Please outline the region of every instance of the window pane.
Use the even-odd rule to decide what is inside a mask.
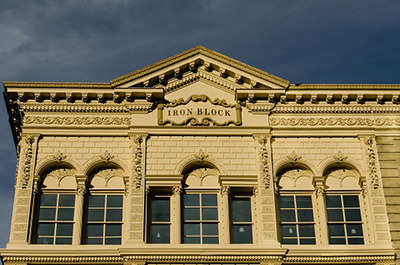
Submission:
[[[362,225],[360,224],[347,224],[346,226],[347,234],[349,237],[354,236],[363,236]]]
[[[310,239],[300,238],[300,244],[303,245],[315,245],[316,243],[315,239]]]
[[[302,237],[315,237],[314,225],[300,225],[298,226],[299,232],[299,236]]]
[[[184,206],[199,206],[199,194],[184,194],[183,197]]]
[[[184,243],[187,244],[200,244],[200,237],[185,237],[184,239]]]
[[[59,198],[59,206],[65,206],[74,207],[75,203],[75,195],[60,195]]]
[[[349,238],[348,240],[348,244],[364,244],[364,242],[363,238]]]
[[[294,197],[292,196],[280,196],[279,199],[279,207],[282,208],[294,208]]]
[[[103,236],[103,224],[88,224],[86,230],[87,228],[87,232],[86,232],[88,237],[97,236]]]
[[[296,245],[298,244],[297,239],[294,239],[282,238],[282,244],[296,244]]]
[[[57,195],[53,194],[42,194],[41,196],[41,200],[40,205],[43,206],[56,206],[57,200]]]
[[[55,208],[40,208],[39,213],[39,220],[50,220],[54,221],[55,220],[55,216],[56,210]]]
[[[326,196],[326,204],[327,208],[343,207],[342,206],[341,200],[340,196]]]
[[[58,216],[57,220],[68,221],[73,221],[74,217],[74,209],[72,208],[59,208],[58,211]]]
[[[233,222],[251,222],[252,218],[251,217],[251,205],[250,198],[232,198],[232,218]]]
[[[184,224],[184,236],[191,235],[200,235],[200,224],[197,223],[193,224],[188,223]]]
[[[344,206],[345,207],[359,207],[359,203],[358,196],[354,195],[345,195],[347,196],[343,196]]]
[[[106,238],[105,240],[105,244],[108,245],[120,245],[121,243],[121,238]]]
[[[252,225],[233,225],[232,228],[232,243],[244,244],[248,243],[252,243]]]
[[[296,226],[294,225],[281,225],[281,233],[282,237],[296,237],[297,235]]]
[[[88,212],[88,221],[104,221],[104,210],[102,209],[89,209]]]
[[[90,196],[89,197],[89,207],[104,207],[105,195],[92,195]]]
[[[187,220],[200,220],[200,209],[198,208],[185,208],[184,211],[184,219]]]
[[[338,244],[343,245],[341,244],[346,244],[346,242],[345,238],[330,238],[329,240],[329,244]]]
[[[105,236],[121,236],[121,230],[122,226],[119,224],[106,224],[106,227]]]
[[[343,221],[343,214],[341,209],[328,209],[327,211],[328,217],[328,221]]]
[[[150,235],[149,239],[150,243],[170,243],[170,226],[168,225],[151,225],[150,228]]]
[[[210,223],[212,224],[208,223],[203,223],[202,226],[202,234],[205,235],[218,235],[218,224]]]
[[[297,208],[312,208],[312,205],[311,196],[296,196],[296,200]]]
[[[55,244],[65,245],[69,245],[72,244],[72,237],[68,238],[56,238],[56,240]]]
[[[72,236],[73,232],[73,224],[57,224],[57,231],[56,235],[59,236]]]
[[[346,221],[361,221],[361,217],[360,210],[358,209],[345,209]]]
[[[344,227],[344,225],[342,224],[335,225],[331,224],[329,226],[328,224],[329,232],[329,236],[345,236]]]
[[[301,222],[312,222],[313,220],[313,211],[311,210],[299,210],[297,211],[298,215],[298,221]]]
[[[165,222],[169,222],[170,220],[170,199],[166,197],[155,197],[151,198],[151,221]]]
[[[54,236],[54,224],[39,224],[38,227],[38,236]]]
[[[107,198],[107,207],[122,207],[123,205],[123,196],[121,195],[108,195]]]
[[[122,209],[107,209],[106,217],[106,221],[122,221]]]
[[[218,237],[204,237],[203,240],[203,244],[218,244],[219,242],[219,241]]]
[[[207,208],[203,208],[202,211],[202,220],[218,220],[218,210],[217,208],[213,208],[209,209]]]
[[[202,197],[202,206],[217,206],[217,195],[215,194],[203,194]]]
[[[102,245],[103,243],[103,238],[87,238],[86,240],[86,244],[95,245]]]
[[[37,244],[53,244],[54,237],[53,239],[53,237],[39,237],[41,238],[37,238]]]
[[[283,222],[295,222],[296,220],[295,215],[295,211],[293,210],[280,210],[280,221]]]

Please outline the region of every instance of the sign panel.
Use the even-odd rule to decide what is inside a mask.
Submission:
[[[238,104],[229,104],[224,100],[217,99],[211,100],[207,95],[193,95],[185,100],[182,98],[175,100],[170,103],[158,105],[158,125],[177,125],[206,126],[210,126],[214,125],[218,126],[237,125],[235,126],[241,125],[241,106]]]

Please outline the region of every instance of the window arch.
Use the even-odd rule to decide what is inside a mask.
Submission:
[[[85,212],[84,216],[85,222],[83,234],[83,244],[106,245],[112,244],[117,245],[121,244],[122,240],[123,216],[123,207],[125,184],[122,170],[115,167],[102,167],[92,173],[87,182],[87,192],[85,200]]]
[[[40,178],[36,180],[36,188],[35,204],[34,225],[33,234],[31,240],[32,244],[72,244],[73,238],[75,207],[75,197],[76,185],[75,170],[71,168],[61,167],[54,167],[47,170]]]
[[[347,166],[333,166],[324,171],[326,192],[325,200],[328,228],[329,244],[349,245],[358,244],[364,244],[363,217],[361,203],[362,199],[360,195],[362,190],[361,187],[362,183],[361,178],[357,171]]]
[[[303,245],[316,244],[315,222],[316,218],[314,203],[315,203],[314,192],[315,190],[313,180],[313,175],[310,170],[303,167],[286,167],[279,171],[276,181],[277,181],[279,213],[280,232],[282,244],[299,245]]]

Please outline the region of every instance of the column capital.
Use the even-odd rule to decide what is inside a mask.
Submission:
[[[230,193],[230,186],[226,185],[225,186],[221,186],[220,193],[223,195],[229,195]]]

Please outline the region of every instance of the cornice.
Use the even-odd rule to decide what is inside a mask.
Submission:
[[[399,90],[400,88],[400,84],[290,84],[289,89],[290,90]]]
[[[112,102],[108,103],[63,103],[41,102],[20,102],[19,105],[21,110],[25,112],[88,112],[92,113],[94,112],[103,113],[118,113],[139,112],[143,112],[147,113],[153,109],[153,103],[149,102],[132,102],[134,103],[126,102],[121,104]]]
[[[286,87],[289,85],[289,81],[273,75],[251,66],[226,56],[206,48],[202,46],[198,46],[193,48],[165,59],[163,60],[145,67],[112,80],[110,82],[113,87],[123,84],[151,73],[166,67],[170,65],[181,61],[195,55],[200,54],[215,60],[229,65],[252,75],[271,82],[278,85]]]
[[[4,87],[13,88],[105,88],[109,89],[112,88],[111,84],[109,83],[83,82],[29,82],[21,81],[23,82],[13,81],[7,81],[3,82]]]

